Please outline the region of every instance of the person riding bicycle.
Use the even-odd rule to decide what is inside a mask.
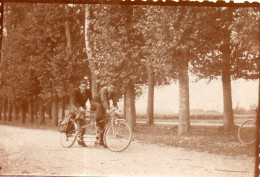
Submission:
[[[102,88],[101,88],[99,92],[94,98],[92,102],[92,107],[95,112],[95,118],[97,129],[97,135],[96,140],[97,138],[96,144],[102,145],[102,146],[106,148],[106,146],[103,140],[103,132],[102,131],[105,126],[105,120],[106,114],[109,114],[110,112],[110,102],[108,101],[112,100],[113,102],[113,106],[116,107],[117,107],[118,98],[116,94],[117,90],[117,82],[114,80],[107,85]]]
[[[85,119],[84,120],[85,116],[86,104],[88,100],[89,100],[91,104],[92,99],[92,95],[91,92],[88,88],[88,82],[84,80],[80,82],[80,84],[79,89],[76,89],[73,94],[72,101],[72,108],[71,113],[73,114],[76,121],[77,126],[76,127],[76,131],[78,131],[80,132],[80,136],[78,141],[78,145],[79,144],[86,147],[86,145],[83,140],[83,136],[85,132],[85,130],[81,129],[82,126],[86,124]]]

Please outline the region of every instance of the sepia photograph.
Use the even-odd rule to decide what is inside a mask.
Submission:
[[[0,100],[0,175],[80,176],[103,176],[208,177],[254,177],[258,169],[258,134],[260,79],[260,33],[260,7],[149,5],[62,3],[38,3],[6,2],[0,4],[2,10],[1,21]]]

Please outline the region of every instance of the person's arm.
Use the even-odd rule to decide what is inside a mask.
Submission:
[[[92,94],[91,90],[86,90],[88,91],[89,99],[89,100],[91,104],[93,97],[92,99]]]
[[[118,108],[117,102],[118,104],[118,99],[115,94],[114,94],[112,98],[113,106],[117,108]]]
[[[78,99],[78,95],[76,89],[73,93],[72,99],[72,103],[75,107],[80,108],[81,107],[79,102]]]

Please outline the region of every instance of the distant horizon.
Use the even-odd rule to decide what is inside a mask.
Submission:
[[[194,81],[194,77],[191,77],[189,82],[190,104],[190,110],[201,110],[205,112],[210,111],[217,111],[222,114],[223,110],[223,95],[222,84],[221,80],[214,80],[208,83],[206,80],[201,80],[195,83]],[[258,80],[252,80],[248,81],[244,79],[239,79],[231,81],[232,87],[232,103],[234,110],[237,106],[244,109],[249,110],[251,105],[258,105]],[[154,114],[177,114],[179,110],[178,106],[179,104],[179,96],[178,83],[173,83],[163,87],[155,87],[154,108]],[[147,107],[147,94],[148,90],[145,86],[143,94],[136,99],[136,110],[137,114],[145,114]],[[119,106],[122,110],[123,106],[123,102],[122,99],[119,103]]]

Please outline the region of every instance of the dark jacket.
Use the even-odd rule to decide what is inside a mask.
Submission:
[[[81,107],[85,108],[85,105],[88,100],[91,102],[92,98],[92,96],[91,91],[87,89],[85,92],[86,93],[83,93],[78,89],[74,91],[72,101],[73,105],[77,107],[77,108]]]
[[[113,102],[113,106],[116,107],[117,107],[118,97],[117,98],[116,94],[113,94],[109,93],[108,89],[107,87],[103,87],[95,97],[93,100],[93,102],[96,102],[101,103],[105,110],[109,110],[110,109],[110,105],[109,100],[112,100]]]

